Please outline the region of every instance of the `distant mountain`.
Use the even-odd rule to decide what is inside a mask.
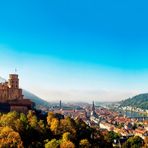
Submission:
[[[124,100],[120,102],[121,104],[121,106],[131,106],[140,108],[144,109],[148,109],[148,93],[144,93],[146,94],[140,94],[128,99]]]
[[[23,89],[23,92],[24,98],[27,98],[31,100],[36,103],[37,107],[38,106],[48,107],[49,105],[49,103],[48,102],[44,100],[32,93],[28,91]],[[6,81],[4,78],[0,77],[0,83],[2,83]]]
[[[37,104],[35,105],[40,105],[46,107],[50,106],[49,105],[49,103],[48,102],[44,100],[32,93],[28,91],[23,89],[23,92],[24,98],[27,98],[31,100]]]
[[[4,78],[0,77],[0,83],[2,83],[6,81]]]

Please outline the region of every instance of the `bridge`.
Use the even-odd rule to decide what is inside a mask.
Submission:
[[[129,118],[134,119],[138,119],[138,121],[141,121],[148,120],[148,116],[142,116],[144,117],[140,116],[126,116]]]

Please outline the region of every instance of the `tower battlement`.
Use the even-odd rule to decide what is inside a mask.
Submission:
[[[18,79],[18,74],[9,74],[9,79]]]

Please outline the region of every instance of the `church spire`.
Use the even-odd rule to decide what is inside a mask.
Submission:
[[[95,111],[95,107],[94,102],[93,100],[92,107],[92,111]]]
[[[59,109],[62,109],[62,103],[60,99],[59,105]]]

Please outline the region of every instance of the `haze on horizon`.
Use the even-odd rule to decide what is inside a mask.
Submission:
[[[99,101],[115,101],[127,98],[140,93],[144,93],[148,92],[148,29],[148,22],[147,18],[148,12],[147,6],[148,2],[144,1],[141,2],[132,0],[130,1],[118,1],[116,0],[112,1],[80,0],[71,1],[65,0],[62,1],[58,0],[53,1],[47,0],[42,1],[36,0],[28,0],[24,1],[14,0],[15,1],[8,0],[0,2],[0,76],[7,79],[9,73],[14,73],[14,69],[17,68],[20,79],[21,87],[32,92],[46,100],[50,101],[62,99],[64,101],[90,101],[94,100]]]

